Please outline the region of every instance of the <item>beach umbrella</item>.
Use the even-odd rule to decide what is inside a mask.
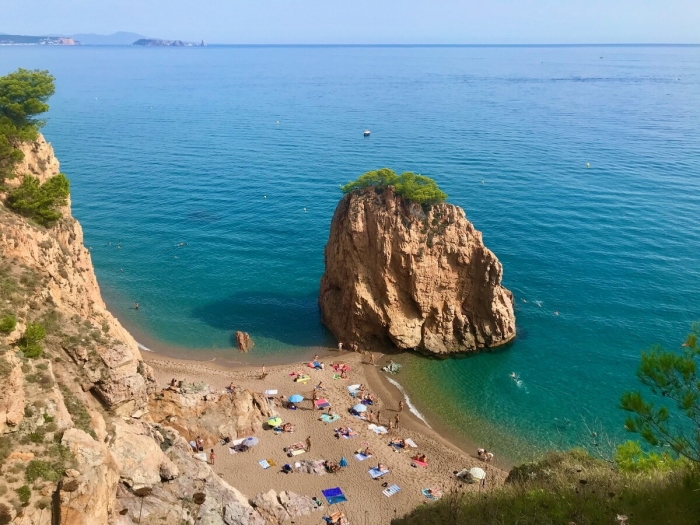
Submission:
[[[341,458],[339,464],[340,467],[347,467],[348,463],[346,458],[344,456],[342,457]]]
[[[241,443],[247,447],[251,447],[256,445],[259,443],[259,439],[253,436],[247,438]]]
[[[366,412],[367,408],[365,405],[361,404],[356,404],[353,408],[354,411],[358,413]]]
[[[481,480],[486,478],[486,474],[484,470],[480,468],[476,467],[469,469],[469,473],[473,476],[472,477],[476,479]]]
[[[298,403],[304,400],[304,396],[298,394],[294,394],[290,396],[288,400],[293,403]]]
[[[271,427],[277,427],[281,425],[282,423],[282,419],[278,416],[268,419],[268,425]]]

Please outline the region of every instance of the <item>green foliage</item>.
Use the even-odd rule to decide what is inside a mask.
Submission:
[[[577,450],[564,453],[550,453],[542,459],[513,469],[505,485],[492,488],[487,477],[487,491],[449,492],[438,502],[419,506],[406,516],[392,521],[392,525],[560,525],[570,523],[581,525],[621,523],[616,516],[623,515],[630,517],[628,523],[636,525],[675,525],[696,523],[700,514],[700,501],[697,490],[700,485],[700,472],[686,463],[667,473],[625,473],[611,468],[608,463],[591,457],[584,451]]]
[[[70,183],[64,174],[59,174],[40,184],[38,177],[25,176],[20,186],[10,191],[7,201],[8,207],[19,214],[32,219],[46,227],[52,227],[62,216],[59,207],[66,205],[70,190]]]
[[[341,191],[346,194],[363,188],[372,187],[382,190],[389,186],[394,186],[396,194],[418,203],[430,205],[444,202],[448,195],[441,191],[434,180],[424,176],[410,172],[405,172],[399,176],[393,170],[386,168],[367,172],[354,181],[348,182],[345,186],[341,186]]]
[[[8,314],[1,318],[0,319],[0,333],[7,334],[11,333],[15,329],[16,325],[16,317],[12,314]]]
[[[48,100],[55,90],[54,85],[54,79],[47,71],[18,69],[17,71],[0,78],[0,185],[7,179],[14,177],[14,169],[17,163],[23,159],[23,154],[18,147],[20,142],[36,139],[38,131],[45,123],[34,118],[48,110]]]
[[[24,354],[25,357],[32,358],[37,358],[41,356],[43,352],[43,348],[41,342],[46,336],[46,329],[39,323],[31,322],[28,323],[23,337],[18,341],[18,345]]]
[[[17,493],[20,501],[23,506],[27,506],[31,497],[31,490],[28,485],[24,485],[17,489],[16,488],[16,493]]]
[[[69,452],[62,451],[58,453],[53,461],[35,460],[30,461],[25,471],[25,477],[27,482],[32,483],[38,479],[42,479],[46,481],[56,482],[60,480],[66,467],[66,464],[72,457]],[[64,450],[66,448],[59,445],[55,445],[50,448],[59,447]]]
[[[643,450],[639,442],[633,441],[628,441],[619,445],[616,450],[614,460],[618,468],[622,472],[626,472],[630,473],[635,472],[644,473],[665,472],[679,468],[684,464],[682,460],[674,459],[667,451],[660,454],[656,452],[647,452]]]
[[[64,398],[64,402],[67,409],[76,428],[80,429],[91,435],[94,439],[96,436],[94,431],[91,427],[91,419],[88,411],[80,399],[67,387],[63,384],[59,383],[59,388]]]
[[[668,446],[676,454],[696,463],[700,463],[700,381],[697,371],[697,365],[700,360],[700,346],[697,341],[700,336],[700,323],[695,323],[692,327],[691,332],[683,346],[683,352],[672,352],[656,346],[643,353],[637,374],[642,384],[648,387],[651,393],[661,403],[657,405],[646,400],[641,392],[624,392],[620,404],[622,409],[631,413],[624,426],[630,432],[640,434],[645,441],[653,446]]]

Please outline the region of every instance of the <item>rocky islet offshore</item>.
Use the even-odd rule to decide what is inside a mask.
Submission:
[[[436,355],[466,352],[502,345],[513,339],[516,333],[513,294],[502,285],[502,266],[494,254],[483,243],[482,236],[466,218],[462,208],[446,203],[425,206],[398,196],[390,185],[384,190],[369,187],[346,194],[336,208],[325,253],[325,272],[321,280],[319,302],[323,322],[338,339],[351,348],[381,350],[390,347]]]

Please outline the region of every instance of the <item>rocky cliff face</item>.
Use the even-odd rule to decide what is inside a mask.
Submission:
[[[369,188],[346,195],[338,205],[332,220],[330,235],[325,251],[325,272],[321,281],[319,301],[323,322],[345,346],[360,349],[381,349],[390,345],[431,354],[445,354],[470,351],[504,344],[514,338],[516,332],[512,293],[501,285],[502,267],[495,255],[483,244],[481,233],[466,219],[463,210],[450,204],[435,205],[425,210],[418,204],[402,199],[390,187],[381,193]]]
[[[22,523],[26,525],[131,525],[137,522],[143,502],[143,523],[230,525],[277,523],[263,512],[264,505],[252,506],[247,498],[219,478],[208,465],[193,456],[185,438],[198,431],[213,444],[224,432],[233,436],[258,429],[268,414],[264,398],[241,390],[233,396],[207,396],[168,392],[157,396],[151,369],[142,361],[136,342],[104,305],[79,223],[71,215],[68,203],[58,224],[49,230],[7,210],[0,191],[0,319],[10,314],[17,318],[17,327],[8,334],[0,334],[0,523]],[[18,168],[18,178],[9,183],[17,185],[26,174],[38,177],[42,182],[60,171],[51,146],[42,138],[23,147],[25,158]],[[43,356],[27,359],[17,346],[29,323],[41,323],[46,329]],[[195,488],[206,494],[206,503],[198,506],[191,503]],[[279,494],[278,505],[300,498],[294,495]],[[293,505],[286,503],[287,516],[292,514]],[[219,414],[229,420],[217,419],[210,414]]]

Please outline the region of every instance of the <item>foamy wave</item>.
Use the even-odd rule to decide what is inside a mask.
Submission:
[[[424,417],[411,402],[409,397],[403,387],[399,383],[392,379],[388,377],[385,378],[398,389],[402,394],[405,399],[406,403],[408,406],[411,413],[412,413],[426,424],[430,428],[432,428]]]
[[[153,352],[152,350],[145,346],[140,343],[137,342],[137,345],[140,350],[149,352]]]

